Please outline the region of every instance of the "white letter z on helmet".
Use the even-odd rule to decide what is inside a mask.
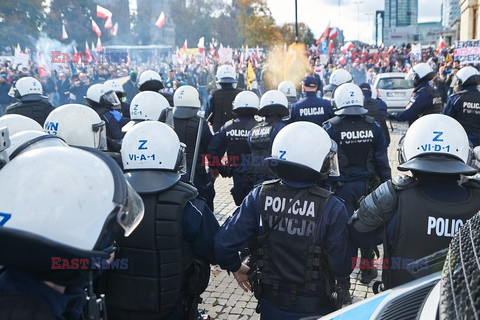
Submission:
[[[277,175],[281,178],[293,181],[314,181],[318,179],[325,179],[329,176],[339,176],[338,162],[336,154],[337,150],[337,145],[329,136],[323,128],[313,123],[304,121],[298,121],[285,126],[277,135],[274,140],[272,147],[272,157],[267,158],[269,168]]]
[[[121,153],[123,166],[126,173],[127,179],[138,192],[154,192],[166,189],[176,183],[184,172],[186,166],[184,150],[177,135],[173,129],[164,123],[156,121],[147,121],[134,125],[125,135],[122,144]]]
[[[459,122],[448,116],[440,114],[429,114],[418,119],[411,125],[406,134],[399,142],[399,164],[398,169],[404,171],[410,170],[429,173],[446,174],[457,174],[472,175],[478,172],[468,164],[471,162],[472,154],[467,135],[464,129]]]
[[[235,83],[237,82],[236,78],[236,74],[234,69],[232,66],[228,65],[223,65],[218,68],[216,75],[216,78],[218,83]]]
[[[50,147],[27,151],[16,157],[0,171],[0,211],[2,215],[0,219],[0,242],[15,245],[3,245],[0,249],[0,264],[38,273],[48,281],[48,275],[57,272],[52,269],[52,257],[73,258],[89,258],[96,256],[108,259],[118,224],[124,229],[124,235],[128,236],[136,227],[143,217],[144,209],[143,202],[136,192],[127,184],[122,172],[112,158],[97,150],[87,151],[76,148],[64,147]]]
[[[363,107],[364,103],[364,96],[360,87],[354,84],[350,83],[346,83],[339,86],[335,91],[334,99],[335,115],[363,115],[369,112]]]

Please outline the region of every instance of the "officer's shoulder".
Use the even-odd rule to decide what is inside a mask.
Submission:
[[[468,188],[475,189],[480,189],[480,178],[470,178],[461,183],[461,186]]]
[[[325,121],[323,125],[326,126],[327,130],[330,126],[340,123],[340,122],[342,118],[338,116],[336,116],[332,118],[326,121]]]
[[[405,175],[401,175],[394,177],[392,180],[392,184],[396,190],[400,190],[399,191],[408,189],[417,186],[420,182],[415,178],[411,176]]]
[[[273,185],[281,182],[281,180],[279,179],[271,179],[273,180],[268,180],[263,182],[262,185],[262,186],[265,185]]]
[[[221,127],[225,130],[234,123],[234,119],[231,119],[227,121],[227,122]]]
[[[375,118],[367,115],[364,116],[365,121],[371,124],[377,123],[376,122]]]

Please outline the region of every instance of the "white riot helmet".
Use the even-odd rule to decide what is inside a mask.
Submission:
[[[25,96],[34,94],[39,95],[43,95],[43,89],[41,83],[36,79],[32,77],[23,77],[18,79],[11,89],[9,95],[18,99]]]
[[[141,91],[156,91],[158,92],[159,90],[164,88],[163,83],[161,77],[158,72],[157,72],[153,70],[145,70],[140,76],[138,84],[140,92]]]
[[[118,81],[114,80],[108,80],[104,82],[105,91],[111,91],[115,92],[117,96],[120,101],[125,103],[126,101],[126,94],[122,86]]]
[[[455,74],[455,75],[458,80],[458,85],[460,86],[477,85],[480,83],[480,74],[477,69],[471,66],[466,66],[462,68]]]
[[[0,168],[4,166],[8,161],[8,154],[6,150],[11,146],[8,128],[6,127],[0,127]]]
[[[283,117],[289,115],[288,102],[287,97],[281,91],[277,90],[269,90],[262,95],[260,102],[258,113],[259,116],[278,116]]]
[[[107,150],[107,143],[105,127],[105,122],[101,120],[97,113],[92,108],[78,104],[67,104],[56,108],[48,115],[44,125],[44,131],[49,134],[58,136],[64,140],[67,144],[74,146],[81,146],[104,150]]]
[[[0,249],[0,265],[18,267],[25,271],[40,274],[42,280],[50,280],[61,285],[69,280],[60,276],[71,277],[72,273],[60,273],[56,270],[52,271],[52,257],[61,257],[66,259],[99,257],[105,259],[110,257],[112,243],[120,226],[124,231],[124,236],[129,236],[143,218],[144,208],[141,198],[127,183],[120,169],[113,159],[101,152],[94,150],[90,152],[78,148],[60,147],[33,149],[21,154],[6,165],[0,172],[0,210],[3,214],[2,226],[0,230],[0,242],[16,245],[3,245]],[[36,260],[32,264],[32,256]],[[56,275],[55,280],[49,278]]]
[[[167,99],[159,93],[150,91],[141,92],[134,96],[131,102],[130,107],[130,118],[133,120],[159,120],[161,115],[164,110],[170,107]]]
[[[28,130],[17,133],[10,137],[11,145],[6,150],[10,161],[20,154],[24,152],[38,148],[58,146],[69,146],[60,137],[48,134],[44,132],[38,131]]]
[[[196,116],[198,111],[201,107],[201,103],[199,94],[197,90],[193,86],[185,85],[178,88],[175,92],[173,98],[174,103],[173,116],[176,118],[185,119],[190,118]]]
[[[399,142],[399,164],[398,169],[404,171],[410,170],[429,173],[448,174],[457,174],[472,175],[478,172],[469,165],[473,157],[467,134],[461,124],[453,118],[442,114],[429,114],[418,119],[410,126],[406,134]]]
[[[341,85],[335,90],[334,101],[335,115],[363,115],[369,112],[363,107],[364,103],[364,96],[360,87],[352,83],[346,83]]]
[[[9,132],[10,137],[19,132],[27,130],[43,131],[42,127],[39,123],[32,119],[22,115],[14,114],[7,114],[0,117],[0,127],[7,127]]]
[[[153,192],[163,190],[175,184],[180,178],[181,174],[185,174],[186,162],[184,148],[174,130],[166,124],[156,121],[144,121],[134,126],[125,134],[122,144],[121,153],[124,170],[127,171],[126,178],[135,189],[139,192]]]
[[[269,168],[280,177],[288,180],[297,181],[313,181],[320,178],[325,179],[329,176],[339,176],[338,161],[336,155],[337,149],[337,145],[329,136],[323,128],[311,122],[299,121],[285,126],[277,135],[274,140],[272,147],[272,157],[268,159]]]
[[[343,69],[338,69],[331,73],[329,80],[329,84],[331,84],[337,86],[337,87],[345,83],[349,83],[353,82],[353,78],[351,74],[347,70]]]
[[[283,81],[281,82],[280,82],[277,89],[282,92],[284,93],[287,98],[292,98],[296,99],[296,89],[294,83],[291,81]]]
[[[251,91],[243,91],[238,93],[235,98],[232,104],[232,112],[236,115],[254,115],[257,113],[259,105],[259,100],[258,95]]]
[[[419,63],[414,66],[413,66],[405,77],[406,80],[409,80],[414,82],[414,86],[417,86],[420,82],[433,79],[436,73],[430,65],[426,63]]]
[[[237,82],[236,78],[236,74],[234,68],[230,65],[223,65],[218,68],[216,75],[216,79],[218,83],[235,83]]]
[[[120,109],[120,102],[115,92],[110,87],[103,84],[92,84],[88,89],[84,98],[89,106],[93,108],[97,108],[102,106],[107,107],[114,109]]]

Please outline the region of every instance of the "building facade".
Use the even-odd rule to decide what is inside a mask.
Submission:
[[[460,0],[460,9],[461,13],[460,28],[460,40],[467,40],[480,39],[480,14],[479,10],[480,4],[480,0]]]

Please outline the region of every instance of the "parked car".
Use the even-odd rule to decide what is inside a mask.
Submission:
[[[373,84],[373,85],[377,90],[379,97],[386,102],[389,112],[401,111],[406,107],[409,102],[413,92],[414,88],[413,81],[405,79],[406,73],[383,73],[377,75]]]

